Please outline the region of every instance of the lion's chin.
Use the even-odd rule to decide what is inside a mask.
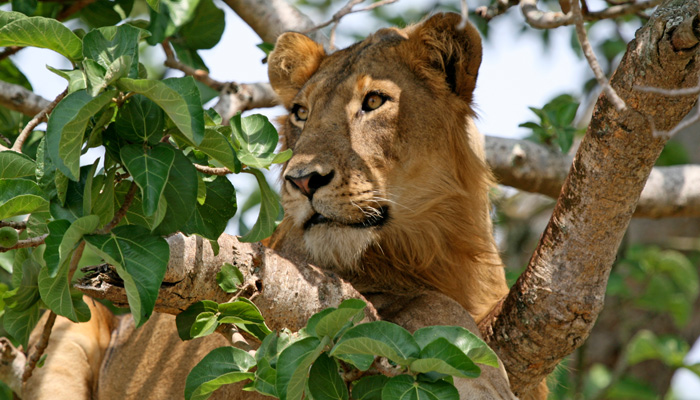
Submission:
[[[326,224],[321,224],[308,228],[304,234],[305,245],[315,264],[323,268],[342,274],[356,271],[360,266],[360,259],[365,252],[377,239],[376,228],[360,229],[352,227]]]

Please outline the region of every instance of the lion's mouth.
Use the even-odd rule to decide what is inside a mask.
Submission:
[[[378,209],[378,213],[369,216],[362,221],[351,223],[345,223],[326,217],[319,213],[313,214],[304,224],[304,230],[307,230],[313,226],[323,224],[329,224],[340,225],[353,228],[366,229],[364,228],[378,227],[383,225],[389,220],[389,211],[387,206],[383,206]]]

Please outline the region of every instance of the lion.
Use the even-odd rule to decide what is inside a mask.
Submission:
[[[283,165],[281,194],[285,217],[270,241],[272,248],[339,274],[368,298],[386,320],[395,322],[412,331],[427,325],[461,325],[479,335],[477,325],[508,293],[502,262],[493,237],[488,190],[495,183],[484,158],[483,139],[474,124],[473,94],[481,60],[481,39],[476,29],[456,14],[438,14],[406,29],[383,29],[349,48],[328,55],[322,46],[301,33],[281,34],[269,59],[269,81],[290,114],[279,119],[282,146],[293,150],[293,157]],[[115,317],[102,305],[89,301],[94,318],[83,324],[73,324],[59,316],[45,366],[37,370],[25,387],[24,398],[117,399],[166,399],[182,397],[185,378],[192,366],[213,348],[229,344],[217,335],[185,343],[178,341],[173,317],[156,313],[144,326],[135,331],[131,317]],[[455,379],[461,399],[514,399],[505,370],[485,366],[479,379]],[[221,389],[211,398],[244,399],[264,398],[253,393],[240,391],[240,385]],[[546,399],[546,385],[533,393],[521,394],[521,398]],[[72,388],[72,393],[61,398],[61,388]],[[39,323],[33,341],[42,329]]]

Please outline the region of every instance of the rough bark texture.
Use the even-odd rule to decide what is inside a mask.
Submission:
[[[611,81],[613,87],[630,108],[624,113],[619,113],[605,97],[600,96],[586,136],[581,144],[550,221],[526,271],[511,290],[500,311],[481,326],[488,341],[507,366],[512,387],[516,393],[532,389],[553,370],[559,361],[582,344],[587,337],[602,307],[607,280],[617,249],[631,218],[645,183],[666,140],[652,135],[651,120],[657,130],[669,130],[681,121],[698,99],[694,96],[671,97],[635,91],[636,86],[651,86],[665,88],[695,87],[698,80],[698,53],[697,40],[682,41],[673,38],[681,29],[677,29],[685,19],[697,18],[697,2],[688,0],[670,0],[661,5],[646,25],[637,32]]]
[[[1,81],[0,82],[0,105],[4,106],[12,110],[20,112],[26,115],[33,116],[39,113],[40,111],[48,106],[50,102],[42,97],[37,95],[21,86]]]
[[[167,272],[156,303],[155,311],[177,315],[194,302],[206,299],[218,302],[227,302],[233,295],[221,290],[216,281],[216,275],[224,263],[231,263],[239,268],[246,280],[242,295],[252,299],[261,310],[270,329],[286,328],[297,330],[304,326],[311,315],[327,307],[336,306],[342,301],[349,298],[364,298],[350,284],[333,274],[304,263],[296,263],[257,243],[241,243],[235,237],[224,234],[219,239],[220,253],[215,257],[208,242],[194,236],[188,238],[178,234],[167,239],[170,245],[170,260]],[[91,297],[110,300],[116,305],[127,306],[126,293],[118,277],[108,268],[84,277],[76,287]],[[370,306],[366,312],[370,320],[377,319],[375,310]]]
[[[525,140],[519,140],[495,137],[486,137],[486,150],[487,160],[498,179],[499,183],[529,192],[543,194],[556,199],[571,167],[573,158],[539,144]],[[653,168],[640,197],[634,216],[646,218],[687,217],[700,216],[700,165],[684,165],[682,166],[660,167]]]

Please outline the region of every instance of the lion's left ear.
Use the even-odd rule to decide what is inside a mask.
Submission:
[[[284,106],[289,108],[293,99],[306,82],[316,71],[325,56],[325,52],[322,46],[303,34],[292,32],[288,32],[281,35],[276,42],[274,51],[268,56],[268,74],[271,85],[283,102]]]
[[[403,44],[406,48],[406,55],[416,63],[415,67],[426,79],[433,80],[437,73],[442,77],[448,88],[467,102],[471,103],[482,55],[481,38],[477,30],[471,23],[467,22],[464,28],[459,27],[462,19],[460,15],[453,13],[443,13],[435,15],[423,22],[407,28],[404,32],[408,36],[408,40]]]

